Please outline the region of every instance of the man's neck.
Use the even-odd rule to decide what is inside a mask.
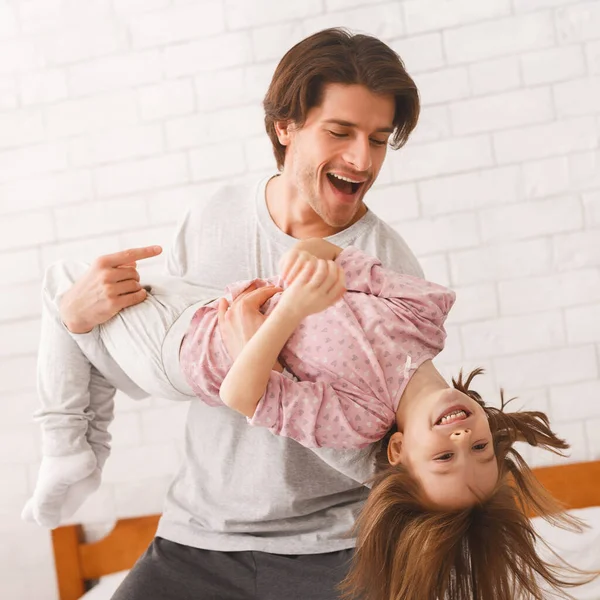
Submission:
[[[324,238],[335,234],[345,229],[349,226],[336,228],[325,223],[306,201],[301,198],[293,187],[287,183],[285,173],[270,179],[266,188],[266,204],[270,215],[277,227],[286,234],[297,239],[305,239],[313,237]],[[353,222],[362,217],[365,212],[361,212]]]

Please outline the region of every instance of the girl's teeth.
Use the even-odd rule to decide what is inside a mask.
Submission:
[[[456,411],[447,415],[443,417],[440,421],[441,424],[445,424],[452,420],[453,420],[457,417],[462,418],[466,418],[467,415],[465,411],[461,410],[460,411]]]

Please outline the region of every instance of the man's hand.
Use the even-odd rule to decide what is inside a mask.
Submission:
[[[218,325],[226,348],[231,358],[235,360],[243,348],[264,322],[266,318],[260,311],[260,307],[275,294],[282,291],[280,287],[270,286],[257,288],[254,282],[236,297],[230,305],[226,298],[221,298],[218,307]]]
[[[124,308],[140,303],[146,298],[146,290],[140,286],[136,261],[159,255],[162,251],[161,246],[149,246],[149,247],[130,249],[99,257],[92,264],[88,270],[61,299],[59,308],[62,321],[72,333],[84,333],[107,321]]]

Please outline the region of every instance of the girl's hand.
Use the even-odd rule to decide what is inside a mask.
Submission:
[[[334,304],[342,297],[346,290],[344,271],[331,260],[318,259],[307,253],[300,253],[287,272],[286,282],[291,281],[280,299],[277,309],[287,311],[294,317],[300,320],[311,314],[318,313]]]
[[[304,255],[308,254],[318,259],[335,260],[343,250],[341,248],[321,238],[309,238],[309,239],[298,241],[294,247],[284,254],[279,264],[280,268],[280,272],[282,276],[297,259],[300,255]]]

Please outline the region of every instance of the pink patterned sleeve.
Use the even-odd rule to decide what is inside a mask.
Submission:
[[[218,304],[218,299],[198,309],[194,314],[180,350],[180,365],[183,374],[194,393],[198,397],[210,406],[223,406],[218,394],[221,384],[232,363],[231,359],[222,338],[218,322],[217,310]],[[231,302],[253,283],[259,288],[268,284],[270,280],[255,279],[237,282],[226,287],[223,295]]]
[[[364,447],[382,438],[396,419],[394,411],[374,397],[370,390],[358,386],[348,381],[338,380],[331,383],[306,381],[295,381],[276,372],[272,372],[266,392],[258,405],[254,415],[249,421],[251,425],[267,427],[274,434],[294,439],[305,447],[313,448],[326,447],[343,449]]]
[[[414,316],[416,327],[422,327],[425,334],[433,328],[441,329],[455,300],[455,292],[445,287],[423,279],[397,272],[383,267],[378,259],[368,255],[354,247],[348,247],[338,257],[336,261],[343,269],[346,277],[346,286],[349,291],[361,292],[385,298],[400,309],[407,311]]]

